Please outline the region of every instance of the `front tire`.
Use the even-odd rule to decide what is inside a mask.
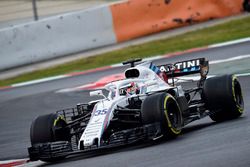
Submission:
[[[148,124],[158,122],[162,123],[161,124],[161,132],[165,137],[170,138],[174,138],[178,136],[181,132],[183,123],[181,110],[177,102],[173,96],[167,93],[159,93],[157,94],[151,95],[147,97],[144,101],[142,105],[142,114],[141,112],[142,119],[142,123],[144,124]]]
[[[54,114],[49,114],[40,116],[38,117],[32,122],[30,130],[30,137],[31,145],[34,146],[45,143],[61,141],[70,141],[70,131],[66,126],[67,124],[63,117],[59,115],[52,113]],[[60,160],[64,158],[66,156],[58,156],[60,157],[51,158],[47,158],[41,159],[41,160],[49,162]]]
[[[213,121],[220,122],[232,119],[235,119],[241,116],[244,110],[244,102],[240,84],[236,76],[234,75],[225,75],[221,76],[210,78],[205,81],[203,92],[204,97],[207,108],[209,109],[211,114],[210,117]]]

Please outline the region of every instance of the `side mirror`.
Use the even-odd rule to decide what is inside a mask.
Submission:
[[[90,94],[91,98],[93,96],[101,96],[105,98],[107,97],[103,94],[102,90],[97,90],[95,91],[91,91]]]

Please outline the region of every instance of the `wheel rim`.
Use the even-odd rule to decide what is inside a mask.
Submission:
[[[169,107],[168,113],[168,117],[172,127],[176,129],[178,128],[177,125],[178,125],[180,120],[179,121],[178,107],[172,103]]]
[[[171,96],[167,96],[165,99],[164,108],[168,126],[173,133],[177,135],[178,134],[181,132],[182,119],[179,107],[177,103],[173,97]]]
[[[234,93],[233,97],[234,95],[234,99],[236,103],[236,105],[237,107],[240,112],[243,112],[244,104],[242,93],[241,88],[239,83],[235,78],[233,84],[234,85],[233,88],[234,88],[233,93]]]

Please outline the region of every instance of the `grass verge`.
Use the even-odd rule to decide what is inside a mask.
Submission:
[[[187,33],[173,37],[161,40],[154,41],[143,44],[132,46],[118,50],[82,59],[61,65],[50,68],[43,70],[36,71],[5,80],[0,80],[0,86],[5,86],[16,83],[47,77],[66,73],[86,70],[109,65],[122,62],[122,61],[133,58],[143,58],[170,53],[172,52],[181,51],[189,49],[196,47],[200,47],[216,43],[223,42],[230,40],[233,40],[250,36],[250,17],[246,17],[246,18],[235,20],[212,27],[203,29],[196,31]]]

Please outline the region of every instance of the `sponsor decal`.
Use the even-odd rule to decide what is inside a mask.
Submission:
[[[168,72],[172,71],[179,72],[192,72],[200,70],[200,59],[194,59],[196,60],[191,60],[187,61],[179,62],[173,65],[168,65],[170,64],[160,66],[160,71],[163,72]]]
[[[186,61],[178,63],[175,64],[176,69],[183,69],[195,67],[200,65],[200,60],[198,59],[196,60]]]

